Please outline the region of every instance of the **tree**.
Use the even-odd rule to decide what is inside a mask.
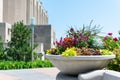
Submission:
[[[16,23],[15,22],[11,31],[12,36],[11,39],[12,40],[8,43],[8,47],[10,47],[6,49],[7,53],[7,59],[11,60],[22,61],[30,61],[31,59],[32,51],[33,51],[35,47],[33,49],[30,45],[31,35],[31,30],[27,27],[24,25],[22,21],[19,22]]]
[[[3,60],[4,58],[4,49],[2,39],[0,35],[0,60]]]

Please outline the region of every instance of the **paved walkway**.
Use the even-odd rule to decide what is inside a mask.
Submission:
[[[77,77],[78,76],[72,76],[63,74],[56,68],[36,68],[34,69],[27,69],[13,70],[0,70],[0,80],[78,80]]]

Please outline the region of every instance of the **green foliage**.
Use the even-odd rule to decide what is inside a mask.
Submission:
[[[40,68],[49,67],[53,67],[52,63],[48,60],[43,61],[41,60],[36,60],[32,62],[16,61],[0,61],[0,70],[4,70],[13,69],[22,69],[35,68]]]
[[[0,60],[3,60],[4,58],[4,49],[2,39],[0,36]]]
[[[118,49],[120,46],[120,41],[117,37],[113,37],[112,34],[113,33],[108,33],[108,35],[103,38],[104,45],[105,49],[107,49],[111,51],[115,50],[113,49]]]
[[[102,55],[111,55],[114,54],[110,51],[105,49],[101,49],[100,51]]]
[[[113,70],[118,71],[120,72],[120,47],[119,49],[115,49],[113,52],[116,56],[116,58],[112,59],[109,64],[108,66],[108,70],[109,69]]]
[[[31,32],[31,30],[24,25],[23,22],[18,22],[14,24],[12,29],[11,32],[12,35],[11,40],[8,44],[9,49],[8,47],[6,50],[7,53],[6,58],[8,60],[23,61],[30,61],[31,59],[31,54],[33,50],[30,46]]]
[[[105,38],[104,36],[103,42],[104,40],[105,45],[104,45],[106,49],[111,50],[116,56],[116,58],[112,59],[109,64],[107,68],[112,70],[119,71],[120,73],[120,38],[116,37],[114,37],[113,38],[112,33],[108,33],[108,34]],[[119,34],[120,36],[120,31]]]

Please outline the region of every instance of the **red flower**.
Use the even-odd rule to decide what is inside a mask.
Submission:
[[[73,38],[64,38],[63,43],[66,47],[72,47],[73,45]]]
[[[107,34],[111,36],[113,34],[111,32]]]
[[[115,41],[118,41],[118,38],[116,37],[112,39]]]
[[[72,40],[72,38],[64,38],[64,41],[68,42]]]

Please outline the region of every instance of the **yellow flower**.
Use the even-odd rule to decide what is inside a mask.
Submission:
[[[51,54],[51,50],[47,50],[46,52],[47,54]]]
[[[77,52],[76,52],[74,47],[72,48],[67,48],[62,54],[62,56],[66,57],[73,56],[77,56]]]

